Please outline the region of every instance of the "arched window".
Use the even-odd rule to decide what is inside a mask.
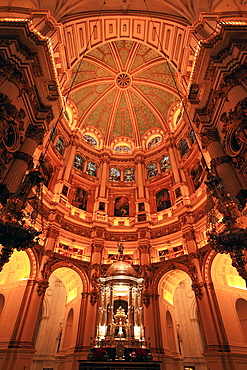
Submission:
[[[246,300],[242,298],[238,298],[236,302],[236,309],[240,323],[243,333],[246,343],[247,341],[247,302]]]
[[[121,173],[119,169],[117,168],[112,167],[111,169],[110,167],[109,180],[110,181],[119,182],[120,180],[120,175]]]
[[[157,165],[154,161],[153,163],[148,164],[147,169],[147,176],[148,178],[153,177],[158,175],[158,172]]]
[[[193,144],[196,140],[195,134],[193,129],[191,129],[189,133],[189,137],[191,145]]]
[[[119,145],[115,147],[114,150],[114,151],[122,153],[120,152],[129,152],[131,151],[130,147],[129,147],[125,145]]]
[[[171,207],[170,197],[168,189],[164,189],[160,191],[156,194],[156,198],[157,212],[158,212]]]
[[[134,169],[132,168],[126,168],[124,171],[124,182],[130,182],[135,181],[135,176]]]
[[[87,173],[88,175],[96,177],[97,171],[97,164],[94,163],[90,161],[90,162],[87,163],[86,175]]]
[[[162,138],[161,136],[157,136],[155,137],[148,142],[148,149],[150,149],[161,143]]]
[[[64,141],[60,136],[57,141],[55,146],[58,152],[62,155],[63,155],[65,148],[65,143]]]
[[[50,140],[53,142],[55,138],[56,134],[56,130],[55,127],[52,127],[50,134]]]
[[[83,169],[84,161],[83,157],[78,154],[76,154],[74,161],[74,168],[75,166],[78,170],[82,171]]]
[[[184,138],[180,143],[179,147],[181,158],[189,151],[189,149],[187,141]]]
[[[83,138],[87,143],[88,144],[93,147],[97,147],[97,141],[91,136],[87,134],[83,135]]]
[[[114,216],[119,217],[124,217],[129,216],[129,201],[127,197],[125,196],[120,196],[115,199],[114,210]]]
[[[87,204],[88,195],[86,191],[83,189],[78,187],[77,189],[76,187],[75,195],[73,203],[74,206],[80,209],[85,210],[86,210]]]
[[[169,170],[171,168],[169,156],[167,155],[163,157],[160,162],[161,172],[165,172]]]

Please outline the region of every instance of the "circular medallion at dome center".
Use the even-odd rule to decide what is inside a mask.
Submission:
[[[131,84],[131,79],[130,75],[125,72],[121,72],[123,73],[118,74],[116,78],[116,82],[118,86],[118,87],[123,88],[128,88]]]

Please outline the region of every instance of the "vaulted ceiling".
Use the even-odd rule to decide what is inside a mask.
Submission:
[[[96,127],[103,135],[105,145],[109,146],[112,140],[118,137],[128,137],[133,140],[136,146],[140,146],[143,135],[151,128],[159,128],[164,132],[168,131],[167,118],[168,110],[174,102],[179,100],[174,80],[175,76],[172,66],[157,52],[150,47],[134,41],[123,40],[106,43],[92,50],[86,55],[81,63],[74,66],[72,76],[73,86],[69,98],[76,106],[78,113],[78,121],[77,126],[81,129],[90,126]]]
[[[144,12],[148,11],[160,13],[167,14],[178,17],[185,18],[189,23],[193,23],[198,17],[201,12],[226,12],[230,9],[237,12],[242,11],[246,8],[246,0],[116,0],[112,1],[108,0],[102,1],[104,0],[22,0],[21,5],[19,0],[0,0],[0,6],[9,7],[19,7],[32,9],[49,9],[52,15],[55,19],[60,21],[65,17],[82,12],[92,12],[101,10],[106,11],[114,11],[131,12],[140,11]]]

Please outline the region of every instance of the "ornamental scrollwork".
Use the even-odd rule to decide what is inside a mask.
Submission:
[[[49,283],[47,279],[43,279],[41,280],[40,280],[36,283],[38,284],[37,288],[37,292],[38,296],[41,296],[45,294],[46,290],[49,286]]]
[[[60,261],[57,257],[56,258],[54,252],[47,260],[44,264],[43,268],[41,272],[43,278],[48,280],[52,272],[52,268],[56,263]]]
[[[28,170],[31,170],[32,169],[34,165],[33,158],[32,156],[24,152],[17,150],[14,154],[14,158],[17,159],[19,159],[27,163],[28,167]]]

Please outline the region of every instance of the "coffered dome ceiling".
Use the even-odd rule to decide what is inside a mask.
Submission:
[[[69,98],[77,111],[77,127],[86,132],[86,127],[94,127],[100,131],[104,140],[104,145],[109,146],[116,137],[126,137],[131,139],[137,147],[141,145],[144,134],[150,129],[157,128],[157,131],[165,133],[168,129],[167,116],[169,109],[179,99],[174,81],[175,75],[172,66],[158,53],[148,46],[132,41],[123,40],[104,44],[92,50],[86,55],[81,63],[74,66],[72,76],[73,83]]]

